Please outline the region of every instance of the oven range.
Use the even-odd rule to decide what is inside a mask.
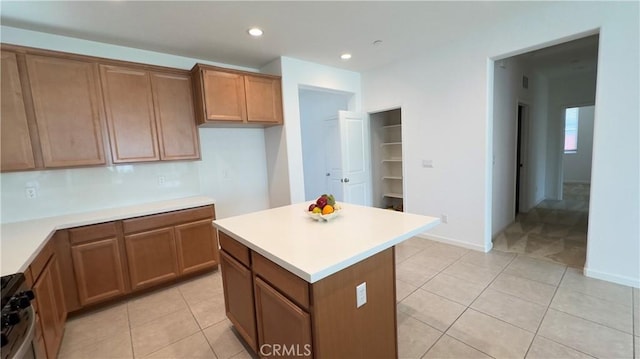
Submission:
[[[2,359],[34,358],[32,341],[34,333],[35,319],[31,302],[34,298],[34,294],[30,289],[26,287],[25,276],[21,273],[0,277],[1,291],[1,344],[0,351]]]

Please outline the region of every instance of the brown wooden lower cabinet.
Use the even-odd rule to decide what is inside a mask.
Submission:
[[[202,220],[175,226],[175,234],[176,248],[180,274],[186,274],[217,266],[218,262],[218,253],[217,242],[215,239],[215,232],[212,226],[212,218]]]
[[[255,315],[253,295],[253,280],[251,270],[246,267],[236,260],[223,250],[220,253],[220,261],[226,312],[228,317],[235,327],[238,332],[252,349],[257,352],[256,318]]]
[[[132,289],[134,290],[147,287],[171,280],[177,277],[179,273],[176,248],[173,227],[163,228],[125,236],[125,240],[127,255],[127,261],[129,268]]]
[[[221,249],[221,266],[227,315],[241,335],[260,357],[270,357],[361,358],[397,358],[397,334],[395,288],[395,264],[393,247],[383,251],[316,282],[309,283],[248,248],[219,230]],[[367,287],[367,302],[359,308],[356,304],[356,287],[364,282]],[[250,252],[250,262],[247,267],[229,253],[243,255]],[[251,331],[254,327],[257,333],[257,344],[253,344],[254,338]]]
[[[32,288],[34,292],[37,303],[36,307],[38,320],[40,324],[40,330],[46,353],[47,358],[56,358],[62,340],[64,329],[64,325],[66,318],[66,309],[64,305],[62,289],[57,260],[54,254],[39,274],[33,274],[37,278]]]

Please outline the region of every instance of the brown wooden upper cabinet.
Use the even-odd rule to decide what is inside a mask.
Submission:
[[[1,115],[0,163],[2,171],[11,171],[31,169],[35,168],[35,163],[23,94],[23,90],[21,85],[16,54],[12,52],[2,51],[1,56]]]
[[[106,164],[103,142],[100,90],[96,63],[58,57],[26,55],[27,68],[39,138],[45,167],[49,168]]]
[[[113,162],[117,163],[200,158],[198,135],[195,125],[190,79],[188,75],[157,73],[131,67],[100,65],[105,106],[109,131]]]
[[[198,124],[246,124],[279,125],[283,123],[283,116],[281,86],[281,79],[277,76],[255,74],[219,68],[200,64],[196,64],[191,71],[194,84],[194,88],[196,115]]]

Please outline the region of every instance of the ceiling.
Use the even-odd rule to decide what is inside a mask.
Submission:
[[[457,39],[523,12],[546,6],[545,2],[417,1],[402,2],[396,1],[286,1],[282,2],[260,1],[253,2],[237,1],[0,1],[0,24],[9,26],[212,61],[257,69],[282,55],[355,71],[365,71]],[[261,39],[251,38],[246,31],[253,26],[259,26],[265,31]],[[349,52],[354,55],[350,61],[340,60],[342,52]],[[383,42],[377,46],[372,45],[376,39]]]

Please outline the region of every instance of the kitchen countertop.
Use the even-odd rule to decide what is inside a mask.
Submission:
[[[57,230],[112,221],[141,216],[214,204],[214,199],[204,196],[191,197],[140,204],[58,216],[4,224],[0,224],[0,239],[1,257],[0,270],[2,276],[24,271],[47,241]]]
[[[343,203],[339,214],[329,222],[318,222],[308,217],[306,211],[309,203],[300,203],[214,221],[214,226],[243,244],[308,282],[313,283],[399,243],[415,235],[431,229],[441,222],[438,218]]]

